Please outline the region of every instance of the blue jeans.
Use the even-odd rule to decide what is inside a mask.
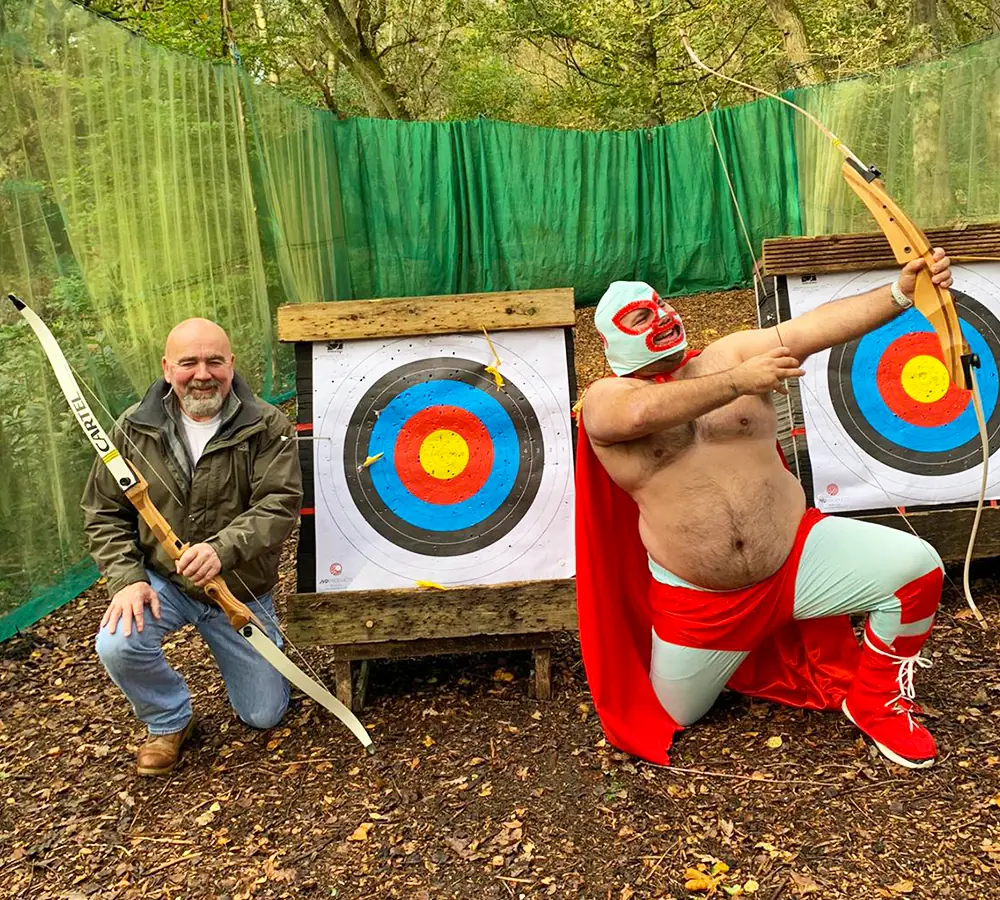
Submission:
[[[156,619],[146,607],[142,633],[133,626],[130,637],[125,637],[120,620],[114,633],[102,626],[96,640],[97,653],[113,681],[131,703],[134,712],[153,735],[173,733],[184,729],[192,714],[190,693],[182,677],[168,665],[161,647],[163,639],[187,624],[194,625],[210,648],[225,682],[230,703],[242,721],[254,728],[265,729],[275,726],[283,717],[289,701],[289,683],[235,631],[220,608],[191,599],[174,584],[147,570],[151,586],[160,598],[160,618]],[[269,594],[249,605],[265,627],[269,638],[281,648],[282,640],[275,623],[273,600]]]

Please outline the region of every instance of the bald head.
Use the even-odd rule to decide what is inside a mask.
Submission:
[[[162,363],[164,379],[171,385],[183,412],[194,420],[203,421],[210,419],[220,411],[232,385],[235,359],[231,351],[228,335],[218,324],[204,318],[191,318],[180,323],[172,329],[167,338]]]
[[[191,318],[178,323],[167,336],[164,353],[166,358],[177,359],[192,347],[211,347],[221,351],[227,356],[231,355],[229,338],[226,332],[216,323],[204,318]]]

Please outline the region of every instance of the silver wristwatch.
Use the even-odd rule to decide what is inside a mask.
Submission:
[[[893,303],[902,310],[908,309],[914,305],[914,301],[905,295],[900,289],[898,280],[891,285],[891,291]]]

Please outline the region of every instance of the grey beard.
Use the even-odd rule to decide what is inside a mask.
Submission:
[[[216,385],[216,393],[210,397],[196,398],[187,393],[178,398],[183,411],[193,417],[212,417],[219,413],[223,405],[223,399]]]

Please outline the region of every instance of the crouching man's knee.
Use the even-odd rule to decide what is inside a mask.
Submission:
[[[931,545],[921,539],[915,538],[910,569],[907,573],[911,578],[894,592],[900,603],[900,619],[903,626],[926,623],[929,628],[937,611],[942,594],[944,571],[944,567],[940,557]]]
[[[253,703],[237,710],[238,717],[249,727],[259,730],[266,730],[274,727],[279,724],[287,711],[289,696],[288,688],[286,684],[283,690],[271,691],[266,695],[259,695],[255,697]]]
[[[105,625],[98,632],[95,643],[95,648],[99,658],[105,667],[110,673],[115,674],[128,669],[136,664],[147,650],[143,645],[141,634],[133,630],[129,636],[125,636],[123,627],[119,624],[115,631],[111,633]]]

